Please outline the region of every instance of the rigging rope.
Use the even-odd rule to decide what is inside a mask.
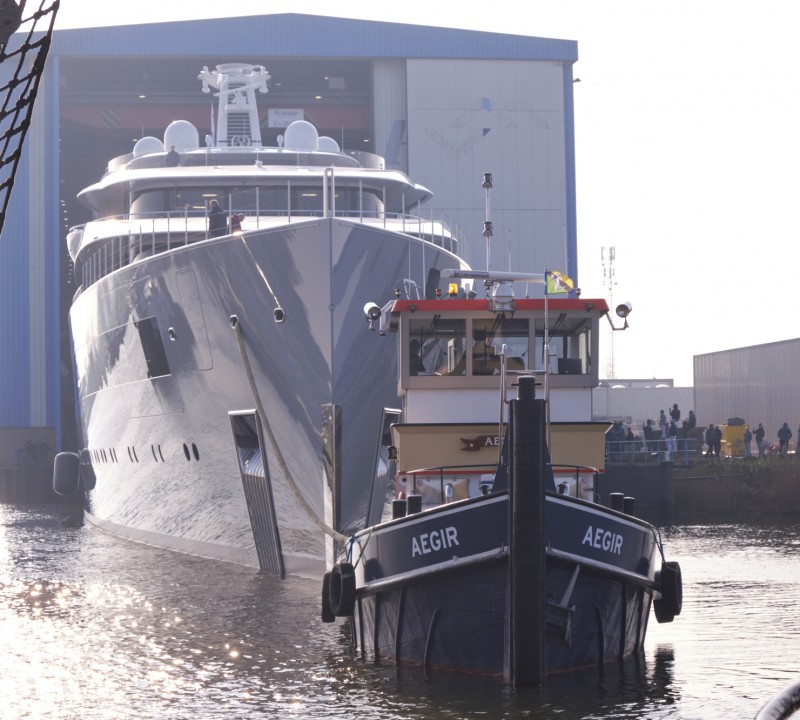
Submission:
[[[25,15],[26,0],[21,0],[18,6],[13,0],[0,1],[0,234],[3,228],[9,201],[24,143],[49,48],[59,1],[40,0],[40,7],[29,16]]]
[[[295,498],[308,515],[323,532],[339,542],[346,543],[350,538],[331,527],[324,522],[306,500],[295,483],[271,428],[262,404],[251,366],[239,320],[233,316],[231,322],[236,338],[239,351],[253,398],[264,430],[281,471],[286,479]]]

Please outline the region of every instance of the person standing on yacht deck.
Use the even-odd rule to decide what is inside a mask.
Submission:
[[[165,162],[165,167],[176,167],[180,165],[180,156],[176,149],[175,145],[171,145],[170,149],[166,155]]]
[[[210,237],[221,237],[227,234],[228,228],[227,216],[225,212],[219,205],[217,199],[211,199],[208,212],[208,231]]]

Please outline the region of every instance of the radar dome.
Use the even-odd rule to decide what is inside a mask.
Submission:
[[[189,151],[199,148],[199,135],[197,130],[193,124],[184,120],[175,120],[166,128],[164,136],[164,147],[168,148],[175,145],[177,151]]]
[[[306,152],[312,152],[317,150],[319,138],[316,128],[309,122],[302,120],[298,120],[291,123],[285,130],[284,145],[285,149],[293,151]]]
[[[163,152],[164,146],[162,142],[157,138],[151,136],[147,136],[138,140],[135,144],[133,150],[134,159],[142,156],[154,153]]]
[[[334,153],[339,153],[340,149],[338,144],[333,138],[326,136],[320,136],[318,140],[318,148],[320,151]]]

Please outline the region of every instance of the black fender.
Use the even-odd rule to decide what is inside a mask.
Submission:
[[[331,572],[326,572],[323,577],[321,599],[321,619],[323,623],[331,623],[335,621],[335,616],[331,607],[329,594],[330,578]]]
[[[656,618],[659,623],[665,623],[672,622],[676,616],[680,615],[682,608],[682,579],[681,570],[678,562],[663,562],[660,571],[656,573],[655,579],[660,591],[660,596],[653,601],[653,606]]]
[[[347,617],[353,614],[355,603],[355,575],[353,565],[347,562],[342,562],[334,565],[329,575],[329,597],[330,607],[334,615],[338,617]]]
[[[78,454],[73,452],[60,452],[55,457],[53,467],[53,488],[54,492],[61,496],[71,496],[77,493],[80,485],[81,476],[80,467],[80,459]]]
[[[91,455],[88,449],[83,449],[80,454],[81,462],[81,481],[85,490],[93,490],[96,486],[96,475],[92,463]]]

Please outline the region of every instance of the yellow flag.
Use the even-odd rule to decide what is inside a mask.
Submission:
[[[547,271],[546,287],[545,294],[563,294],[568,293],[574,289],[574,281],[566,275],[557,271]]]

